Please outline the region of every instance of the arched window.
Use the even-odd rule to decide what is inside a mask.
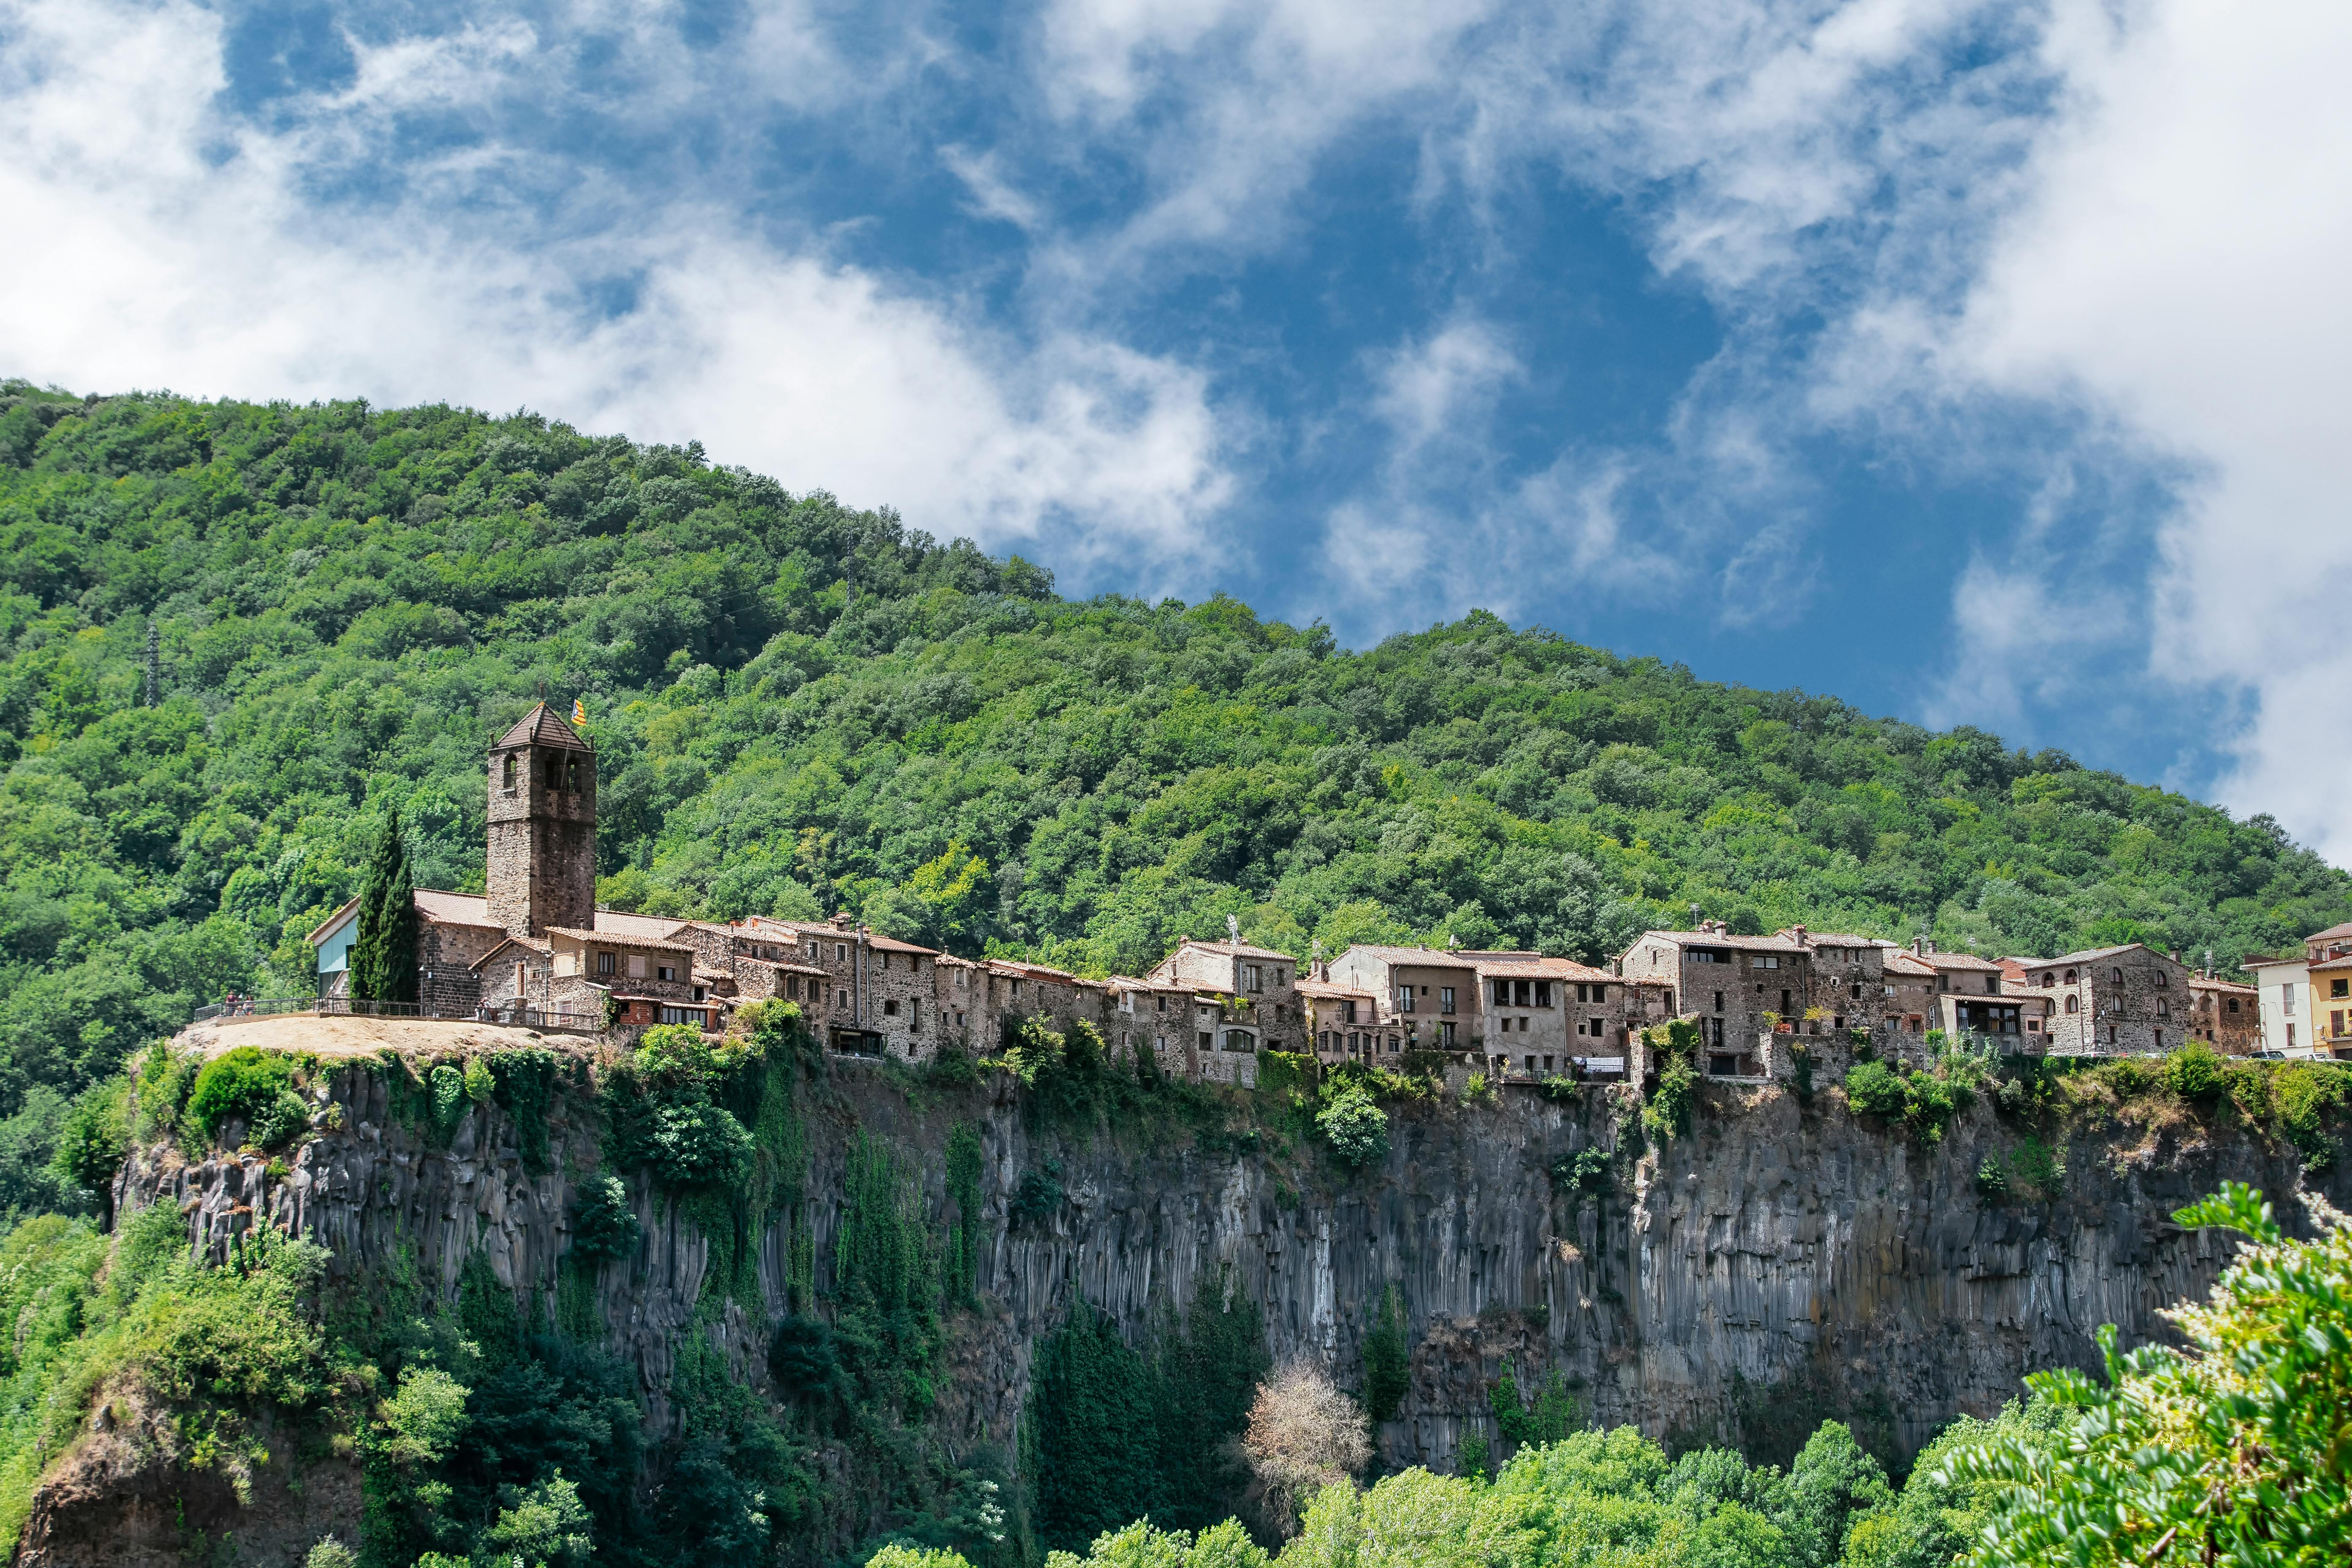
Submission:
[[[2078,978],[2077,972],[2072,968],[2065,972],[2064,980],[2065,984],[2072,984],[2076,983]]]
[[[2068,1015],[2075,1014],[2078,1010],[2078,1002],[2076,997],[2070,995],[2065,1000],[2064,1010]]]
[[[513,754],[508,754],[503,760],[502,781],[502,788],[511,791],[516,787],[516,762]]]
[[[2168,984],[2168,978],[2165,972],[2158,970],[2154,976],[2155,984],[2160,988],[2167,987]]]
[[[2055,983],[2054,973],[2045,972],[2040,976],[2040,983],[2042,987],[2047,988],[2053,987]]]
[[[2111,977],[2113,983],[2119,985],[2124,983],[2125,978],[2123,970],[2118,966],[2111,969]]]
[[[576,758],[569,759],[566,764],[566,790],[571,793],[578,793],[581,787],[580,764]]]

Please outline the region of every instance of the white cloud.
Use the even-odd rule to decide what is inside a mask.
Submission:
[[[2352,737],[2333,717],[2352,674],[2335,585],[2352,562],[2352,451],[2343,419],[2352,402],[2352,291],[2344,287],[2344,257],[2352,254],[2352,121],[2341,110],[2342,83],[2352,71],[2352,11],[2325,5],[2231,7],[2204,0],[2168,0],[2114,16],[2095,5],[2064,8],[2048,47],[2071,89],[2068,114],[2036,152],[2030,200],[2000,235],[1950,353],[1985,384],[2053,404],[2101,409],[2202,479],[2183,485],[2179,513],[2155,546],[2149,588],[2137,607],[2155,670],[2184,688],[2253,691],[2260,706],[2222,795],[2241,809],[2270,811],[2339,862],[2352,862],[2352,826],[2341,812]]]
[[[257,130],[223,118],[220,22],[177,0],[152,6],[33,1],[0,14],[11,38],[0,80],[0,207],[33,243],[11,247],[0,303],[0,359],[13,374],[101,388],[166,385],[195,395],[464,401],[499,409],[529,405],[591,429],[618,427],[641,439],[701,438],[714,456],[836,491],[856,504],[896,503],[916,526],[1005,546],[1052,537],[1072,565],[1117,555],[1125,571],[1164,570],[1196,558],[1231,483],[1201,374],[1077,331],[1021,345],[974,324],[950,302],[909,295],[821,255],[783,253],[745,233],[734,216],[681,203],[612,215],[583,235],[536,224],[507,198],[514,186],[567,174],[547,157],[487,144],[404,171],[415,195],[389,209],[341,210],[305,199],[304,181],[387,131],[393,112],[425,98],[475,102],[533,52],[531,36],[511,25],[362,51],[355,83],[331,98],[305,101],[290,130]],[[492,216],[466,228],[455,193],[471,196]],[[615,312],[588,303],[608,286],[631,301]]]

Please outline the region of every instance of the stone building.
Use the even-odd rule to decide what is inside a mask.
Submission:
[[[538,937],[552,927],[594,928],[595,752],[568,724],[541,700],[494,743],[489,753],[487,872],[488,906],[491,919],[513,936]]]
[[[1484,1054],[1476,964],[1454,952],[1358,944],[1330,962],[1328,977],[1331,984],[1384,997],[1404,1036],[1403,1049]]]
[[[1939,1010],[1938,973],[1911,949],[1889,942],[1883,946],[1882,1010],[1874,1035],[1881,1057],[1890,1061],[1924,1059],[1926,1036]]]
[[[1677,1016],[1693,1018],[1702,1036],[1702,1065],[1715,1076],[1752,1077],[1773,1071],[1762,1042],[1776,1035],[1784,1021],[1793,1028],[1812,1005],[1811,948],[1789,935],[1743,936],[1730,934],[1721,921],[1710,921],[1691,931],[1652,931],[1638,938],[1618,963],[1622,977],[1665,984],[1678,1002]]]
[[[1460,954],[1475,963],[1480,988],[1480,1035],[1489,1073],[1504,1079],[1623,1073],[1626,1056],[1625,985],[1612,972],[1531,952],[1478,952]]]
[[[2040,962],[2029,976],[2029,984],[2049,997],[2053,1005],[2044,1026],[2053,1056],[2115,1056],[2162,1054],[2186,1041],[2192,1014],[2188,969],[2181,963],[2138,942],[2066,954]]]
[[[1316,1056],[1327,1062],[1355,1060],[1370,1065],[1394,1067],[1401,1061],[1406,1036],[1390,997],[1359,984],[1328,979],[1328,965],[1318,963],[1295,986]]]
[[[2251,1056],[2261,1048],[2259,994],[2255,986],[2222,980],[2208,973],[2190,975],[2191,1010],[2189,1024],[2190,1037],[2203,1040],[2227,1056]]]

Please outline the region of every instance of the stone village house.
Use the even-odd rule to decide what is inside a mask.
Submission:
[[[1699,1026],[1704,1071],[1723,1078],[1786,1077],[1800,1048],[1835,1071],[1864,1038],[1891,1060],[1920,1056],[1927,1030],[1979,1033],[2011,1049],[2097,1055],[2163,1051],[2193,1036],[2234,1050],[2261,1037],[2255,989],[2199,976],[2140,944],[2041,961],[1993,961],[1798,926],[1767,936],[1734,936],[1718,921],[1643,934],[1607,969],[1527,952],[1358,946],[1300,974],[1294,956],[1241,942],[1187,940],[1145,976],[1092,980],[1037,963],[959,957],[873,931],[852,919],[698,921],[597,909],[593,897],[597,767],[593,747],[541,702],[490,746],[485,894],[416,891],[421,1010],[588,1030],[682,1023],[718,1033],[733,1009],[757,999],[793,1002],[832,1050],[919,1063],[947,1046],[992,1052],[1027,1017],[1066,1033],[1082,1021],[1098,1030],[1116,1062],[1149,1054],[1159,1070],[1194,1079],[1252,1083],[1263,1050],[1311,1052],[1322,1060],[1397,1065],[1408,1052],[1434,1052],[1507,1084],[1561,1075],[1643,1078],[1649,1066],[1642,1031],[1677,1016]],[[323,998],[346,997],[357,900],[313,931]],[[2314,938],[2303,972],[2352,971],[2352,927],[2331,949]],[[2322,974],[2343,1004],[2328,1033],[2351,1038],[2352,984]]]

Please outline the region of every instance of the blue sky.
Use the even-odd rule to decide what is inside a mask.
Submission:
[[[86,390],[161,385],[196,395],[459,401],[672,441],[1047,563],[1067,590],[1236,596],[1358,645],[1477,608],[1753,685],[1799,685],[1927,723],[1968,722],[2277,816],[2341,861],[2352,854],[2336,781],[2352,746],[2318,718],[2348,676],[2329,579],[2352,564],[2346,441],[2352,121],[2338,108],[2352,38],[2343,6],[1685,0],[1534,8],[1477,0],[1057,0],[1005,7],[781,3],[440,5],[0,0],[0,205],[46,244],[0,258],[0,369]]]

